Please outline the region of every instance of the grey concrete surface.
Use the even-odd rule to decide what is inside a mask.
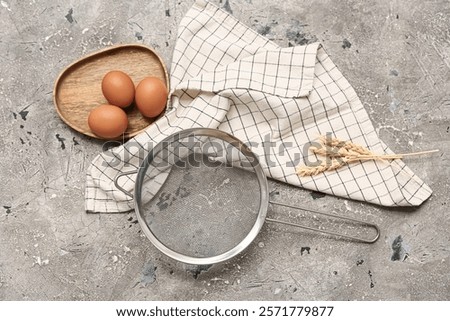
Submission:
[[[228,263],[212,267],[193,268],[177,264],[160,254],[143,236],[133,213],[122,215],[88,215],[84,213],[84,182],[86,169],[91,159],[101,151],[101,142],[81,135],[67,127],[57,116],[52,101],[52,87],[56,76],[68,64],[85,54],[112,44],[140,42],[154,47],[170,65],[178,23],[193,2],[180,0],[150,1],[24,1],[2,0],[0,4],[0,140],[1,144],[0,265],[0,300],[237,300],[241,299],[294,300],[450,300],[450,218],[449,214],[450,92],[450,3],[446,1],[351,1],[240,0],[212,1],[284,47],[319,40],[358,93],[382,139],[397,153],[439,148],[441,152],[433,156],[408,159],[407,164],[435,190],[433,196],[418,209],[383,208],[313,193],[270,181],[270,190],[278,192],[275,198],[342,213],[377,223],[382,227],[381,239],[374,245],[357,244],[268,225],[244,254]]]

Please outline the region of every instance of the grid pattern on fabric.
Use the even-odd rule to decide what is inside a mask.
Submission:
[[[198,127],[218,128],[233,135],[249,145],[258,156],[265,173],[268,177],[297,186],[338,196],[388,206],[410,206],[419,205],[431,195],[431,189],[399,160],[391,162],[369,161],[354,163],[332,172],[327,172],[311,177],[298,177],[294,168],[308,159],[314,160],[315,156],[304,150],[304,146],[322,134],[329,132],[334,136],[357,143],[377,153],[391,153],[390,149],[379,139],[369,118],[354,90],[334,64],[320,44],[282,48],[247,27],[226,12],[203,0],[198,0],[181,21],[171,67],[171,89],[168,112],[144,132],[111,152],[104,153],[95,158],[88,170],[86,184],[86,211],[91,212],[123,212],[133,209],[133,200],[115,188],[113,181],[118,173],[137,169],[145,156],[154,145],[170,135],[184,129]],[[120,183],[128,190],[133,190],[135,177],[131,175]]]

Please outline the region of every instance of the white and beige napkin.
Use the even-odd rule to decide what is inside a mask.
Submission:
[[[216,128],[229,133],[252,146],[252,150],[258,155],[267,177],[299,187],[347,198],[388,206],[418,206],[431,195],[431,189],[399,159],[391,163],[372,160],[348,165],[336,170],[309,177],[298,177],[295,167],[304,163],[308,156],[304,149],[305,144],[327,133],[344,140],[350,140],[379,154],[391,153],[390,149],[379,139],[369,118],[354,90],[332,61],[319,43],[286,48],[282,48],[243,24],[226,12],[207,2],[198,0],[182,20],[180,24],[171,67],[169,108],[166,114],[141,134],[122,145],[95,158],[88,170],[86,185],[86,211],[91,212],[122,212],[132,210],[134,205],[133,200],[115,188],[113,180],[117,174],[138,168],[150,148],[169,135],[186,128],[201,127]],[[135,177],[131,176],[122,183],[127,190],[133,190]]]

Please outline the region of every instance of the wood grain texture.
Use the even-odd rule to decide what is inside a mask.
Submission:
[[[86,56],[76,61],[61,72],[55,83],[53,95],[55,107],[62,120],[73,129],[88,136],[103,139],[95,135],[90,129],[87,121],[90,110],[102,104],[108,103],[102,93],[101,84],[104,75],[111,70],[120,70],[128,74],[136,86],[143,78],[151,76],[159,78],[169,87],[169,79],[166,68],[161,58],[150,48],[142,45],[134,44],[113,46]],[[146,118],[140,114],[133,104],[125,109],[129,122],[127,130],[119,139],[129,139],[146,129],[155,119]]]

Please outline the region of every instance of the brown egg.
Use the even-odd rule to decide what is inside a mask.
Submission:
[[[90,112],[88,119],[88,124],[93,133],[103,138],[116,138],[123,134],[127,128],[128,124],[128,119],[126,114],[123,109],[116,106],[110,105],[101,105]]]
[[[147,77],[140,82],[136,88],[135,103],[142,115],[152,118],[157,116],[162,113],[165,107],[167,99],[168,93],[167,87],[160,79],[153,77]]]
[[[116,106],[124,108],[128,106],[133,102],[135,93],[135,87],[133,82],[129,76],[125,73],[121,71],[109,71],[104,77],[102,81],[102,90],[103,94],[109,103]]]

